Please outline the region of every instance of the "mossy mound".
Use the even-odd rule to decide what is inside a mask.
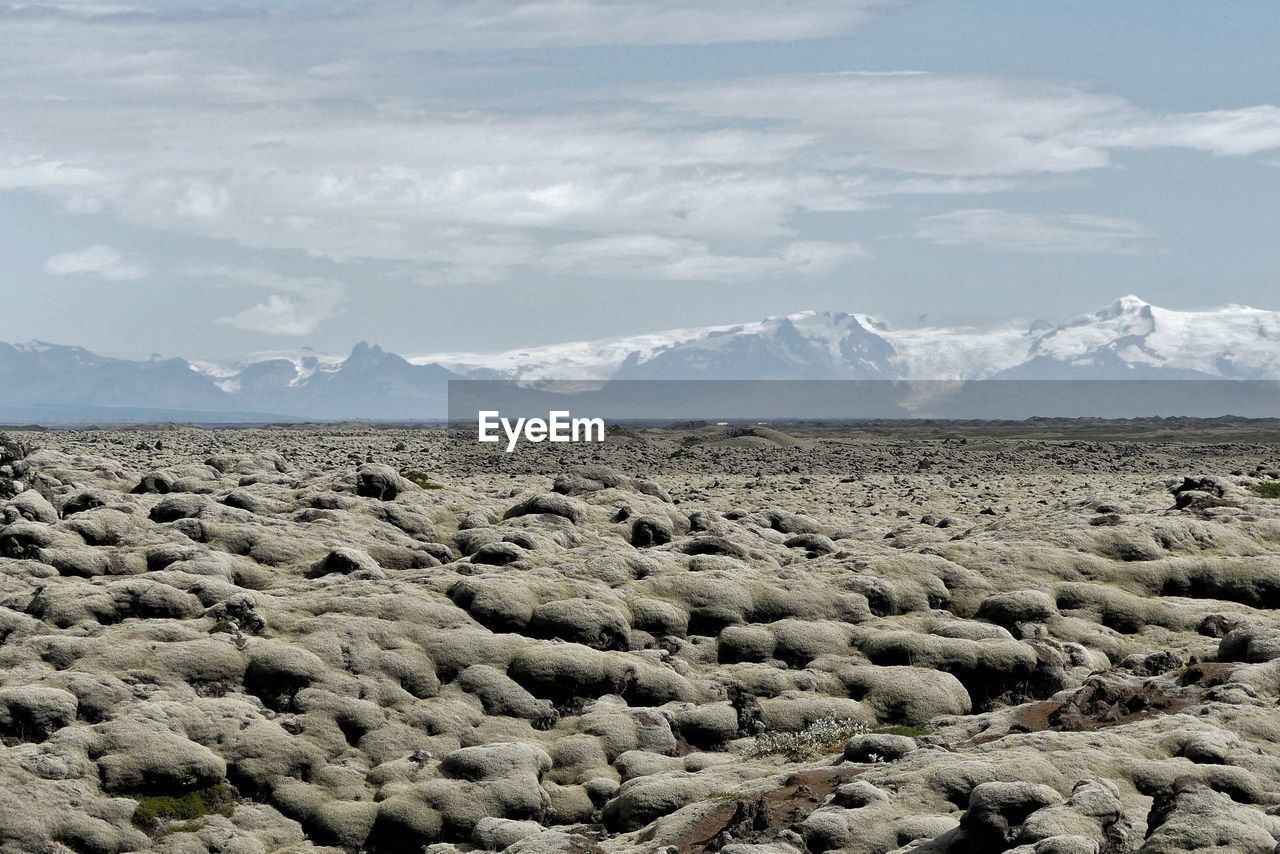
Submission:
[[[235,809],[236,797],[234,790],[223,783],[179,795],[139,794],[131,797],[139,803],[132,817],[132,823],[141,830],[153,835],[168,829],[172,830],[173,822],[189,826],[198,819],[211,815],[231,816]]]

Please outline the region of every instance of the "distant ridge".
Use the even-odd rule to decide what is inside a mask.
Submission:
[[[296,357],[274,356],[232,365],[193,363],[181,358],[119,359],[99,356],[80,347],[46,343],[0,344],[0,420],[26,423],[194,421],[202,422],[335,421],[343,420],[408,421],[440,419],[446,415],[448,381],[459,379],[502,379],[523,381],[640,379],[655,380],[951,380],[1280,379],[1280,313],[1235,305],[1199,311],[1175,311],[1127,295],[1101,309],[1060,324],[1003,325],[990,328],[922,328],[895,330],[865,314],[805,312],[753,322],[488,353],[443,353],[404,357],[360,341],[344,359],[309,353]]]
[[[805,312],[753,322],[479,354],[441,353],[409,357],[416,364],[436,363],[464,375],[527,380],[638,378],[760,379],[765,378],[927,379],[950,380],[1005,377],[1025,379],[1179,378],[1280,379],[1280,312],[1233,305],[1198,311],[1165,310],[1129,294],[1098,310],[1056,326],[1040,319],[1029,325],[1008,323],[990,327],[928,327],[896,330],[868,315],[818,312]]]

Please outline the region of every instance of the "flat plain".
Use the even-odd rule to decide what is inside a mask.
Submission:
[[[860,852],[1070,854],[1197,851],[1273,854],[1280,834],[1280,426],[1273,422],[1171,420],[1139,422],[1048,421],[612,429],[604,445],[524,445],[508,456],[462,432],[355,425],[249,429],[158,428],[8,432],[0,443],[0,852],[332,852],[505,851],[511,854]]]

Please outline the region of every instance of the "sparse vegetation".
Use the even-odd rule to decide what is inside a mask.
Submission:
[[[814,722],[800,731],[769,733],[759,736],[743,753],[748,758],[759,758],[767,756],[780,756],[789,761],[808,761],[824,755],[840,751],[848,740],[858,735],[875,734],[884,734],[920,737],[929,734],[929,727],[922,725],[889,725],[835,717],[827,717]]]
[[[747,758],[758,758],[766,756],[781,756],[788,761],[805,761],[840,750],[850,738],[872,732],[872,726],[863,721],[833,717],[826,717],[811,723],[800,731],[766,733],[757,737],[754,743],[743,752]]]
[[[926,725],[892,725],[876,724],[870,731],[877,734],[897,735],[916,738],[929,735],[933,731]]]
[[[141,794],[132,797],[139,803],[132,818],[133,825],[150,834],[163,833],[167,831],[180,832],[178,828],[192,829],[192,823],[205,816],[212,815],[231,816],[236,805],[234,791],[224,784],[221,784],[175,796],[171,795]],[[178,822],[177,827],[165,827],[170,822]]]
[[[428,473],[417,471],[409,471],[404,473],[405,479],[425,490],[438,490],[446,488],[441,484],[435,482]]]
[[[1269,481],[1264,483],[1255,484],[1250,487],[1251,491],[1260,496],[1265,498],[1276,499],[1280,499],[1280,481]]]
[[[166,835],[181,833],[192,833],[197,832],[205,826],[205,822],[202,818],[171,825],[166,828]]]

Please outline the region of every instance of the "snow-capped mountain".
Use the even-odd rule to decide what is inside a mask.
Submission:
[[[893,346],[901,375],[907,378],[937,380],[985,379],[1020,364],[1027,359],[1029,344],[1039,329],[1049,327],[1042,322],[1031,326],[1018,323],[989,328],[963,327],[923,327],[895,330],[872,318],[864,317],[862,322]]]
[[[48,344],[0,345],[0,419],[12,421],[133,420],[424,420],[444,417],[449,379],[506,379],[534,385],[549,380],[695,379],[1018,380],[1091,379],[1280,379],[1280,313],[1235,305],[1196,311],[1168,310],[1127,295],[1106,307],[1063,323],[1004,324],[990,328],[920,328],[896,330],[868,315],[806,312],[752,322],[487,353],[437,353],[404,358],[361,341],[345,359],[316,353],[270,354],[229,365],[193,363],[177,358],[132,361],[98,356],[81,348]]]
[[[987,329],[957,327],[892,330],[872,316],[808,311],[746,323],[670,330],[657,333],[482,353],[441,352],[407,357],[415,364],[437,364],[472,378],[536,381],[677,378],[861,378],[894,379],[911,376],[943,379],[982,378],[1026,360],[1029,343],[1025,324]]]
[[[40,343],[18,345],[0,344],[0,419],[17,422],[60,423],[79,421],[256,421],[369,419],[374,420],[425,420],[443,417],[449,380],[461,377],[437,365],[417,365],[361,341],[346,359],[334,360],[311,355],[300,359],[268,358],[231,369],[209,364],[196,365],[181,359],[128,360],[97,356],[81,348]]]
[[[409,357],[416,364],[439,364],[466,376],[523,380],[639,378],[812,378],[961,380],[999,377],[1033,379],[1154,377],[1181,378],[1280,379],[1280,313],[1236,305],[1184,312],[1156,307],[1134,296],[1125,296],[1104,308],[1057,326],[1046,322],[1001,324],[993,327],[924,327],[896,330],[869,315],[808,312],[735,325],[679,329],[661,333],[478,354],[440,353]]]
[[[0,344],[0,410],[21,406],[40,407],[97,407],[128,406],[142,408],[154,406],[180,410],[202,411],[219,409],[224,394],[208,378],[196,372],[183,359],[122,360],[99,356],[79,347],[53,345],[42,341],[18,345]]]
[[[410,362],[421,365],[436,364],[474,379],[501,379],[526,381],[587,380],[601,380],[611,378],[623,363],[635,354],[645,359],[665,349],[740,327],[720,326],[678,329],[655,333],[481,353],[443,352],[407,357]]]
[[[688,341],[667,345],[648,354],[633,352],[613,374],[616,379],[655,379],[674,380],[691,378],[722,380],[764,379],[894,379],[902,375],[894,347],[851,315],[808,312],[713,331]]]
[[[1125,378],[1139,375],[1160,378],[1280,379],[1280,313],[1231,304],[1212,310],[1178,311],[1156,307],[1134,296],[1125,296],[1105,308],[1034,336],[1023,364],[1002,373],[1027,378]]]

